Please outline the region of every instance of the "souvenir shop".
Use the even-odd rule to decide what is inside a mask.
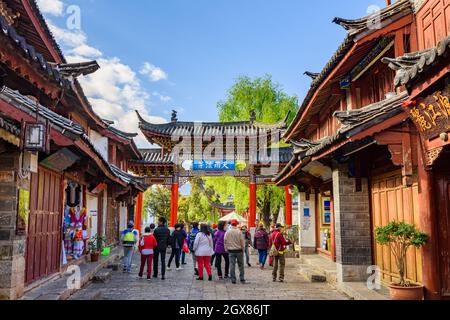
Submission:
[[[63,230],[64,238],[63,255],[62,259],[64,265],[71,261],[80,259],[85,253],[86,243],[89,238],[89,218],[87,214],[86,205],[85,188],[78,183],[71,180],[67,180],[64,201],[64,215]]]

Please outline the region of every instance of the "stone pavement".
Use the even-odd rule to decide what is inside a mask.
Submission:
[[[298,272],[296,260],[287,259],[286,276],[286,283],[272,282],[272,267],[261,271],[256,265],[256,256],[252,256],[253,267],[246,269],[246,284],[239,284],[233,285],[230,280],[218,280],[214,269],[214,281],[198,281],[194,275],[191,257],[187,257],[188,264],[180,271],[176,271],[172,265],[172,271],[167,271],[165,282],[158,278],[151,281],[143,280],[137,278],[138,268],[137,254],[135,254],[132,274],[124,274],[120,271],[113,272],[111,280],[106,283],[90,283],[71,297],[72,300],[344,300],[349,298],[326,283],[311,283]]]

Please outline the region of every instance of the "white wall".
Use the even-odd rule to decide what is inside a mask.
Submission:
[[[307,249],[316,249],[316,233],[315,200],[315,195],[311,194],[309,199],[307,202],[305,193],[299,193],[299,206],[298,212],[300,224],[299,227],[300,236],[299,237],[302,250]],[[308,208],[309,210],[309,217],[308,214]]]
[[[94,146],[100,153],[104,158],[108,160],[108,138],[101,135],[97,132],[93,130],[89,130],[89,137]]]

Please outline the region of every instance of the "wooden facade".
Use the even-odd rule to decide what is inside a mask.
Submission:
[[[276,179],[279,185],[294,184],[307,194],[314,193],[316,217],[316,248],[320,252],[323,212],[323,197],[329,195],[327,184],[332,182],[334,191],[354,192],[354,203],[348,204],[332,201],[332,219],[338,224],[333,226],[336,236],[339,273],[345,273],[346,268],[360,268],[360,261],[344,255],[356,251],[361,252],[360,258],[367,254],[366,264],[371,261],[380,267],[383,282],[387,284],[398,280],[398,272],[390,249],[375,244],[374,229],[395,220],[414,224],[429,235],[429,242],[422,250],[410,249],[407,258],[407,279],[413,283],[425,285],[427,299],[449,298],[449,239],[448,170],[446,166],[450,108],[449,64],[450,46],[450,0],[428,0],[419,8],[413,8],[410,1],[397,1],[380,12],[382,28],[375,31],[364,29],[364,19],[350,20],[336,18],[335,22],[347,29],[349,35],[322,72],[314,75],[312,85],[293,123],[287,131],[285,139],[293,143],[295,157]],[[353,228],[363,227],[356,231],[340,221],[353,215],[355,219],[363,218],[368,207],[371,221],[353,223]],[[334,174],[329,182],[324,172],[311,170],[311,165],[328,167]],[[364,243],[364,248],[346,243],[348,235],[353,235],[355,243]],[[371,248],[367,248],[367,237],[371,238]],[[346,174],[341,173],[342,168],[347,168]],[[369,193],[364,192],[367,183]],[[331,194],[331,200],[338,195]],[[384,23],[383,18],[390,18]]]
[[[23,295],[24,287],[53,274],[64,270],[62,255],[67,213],[73,204],[87,210],[88,219],[82,224],[85,246],[87,241],[85,235],[106,234],[110,244],[117,243],[119,231],[119,211],[126,215],[126,208],[134,205],[136,196],[146,189],[141,179],[128,173],[128,161],[142,159],[132,139],[137,135],[116,130],[109,121],[102,119],[94,112],[77,79],[100,69],[96,61],[68,64],[50,31],[34,0],[0,0],[0,110],[1,116],[0,156],[10,162],[0,162],[0,172],[14,172],[14,179],[7,179],[8,189],[1,189],[1,196],[14,203],[15,210],[7,213],[12,221],[17,221],[7,239],[1,239],[23,248],[23,252],[15,250],[8,259],[0,259],[0,265],[10,260],[16,263],[1,268],[12,268],[8,274],[14,274],[14,279],[5,278],[0,287],[0,299],[14,299]],[[46,143],[41,149],[32,151],[25,148],[22,142],[26,123],[43,124],[46,129]],[[70,194],[69,200],[66,192],[69,185],[75,186]],[[87,202],[88,194],[92,195],[89,207]],[[28,164],[35,169],[30,171],[24,164]],[[96,132],[98,140],[93,139],[92,132]],[[105,147],[105,152],[100,151],[99,144]],[[29,202],[24,201],[29,193]],[[25,263],[21,263],[23,255]]]

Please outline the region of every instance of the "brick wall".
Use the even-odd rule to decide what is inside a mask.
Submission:
[[[367,179],[362,179],[362,191],[356,193],[356,184],[354,178],[349,177],[348,170],[346,165],[336,165],[333,171],[333,189],[335,220],[335,229],[336,251],[338,281],[342,282],[363,281],[367,280],[367,267],[372,265],[372,247],[371,238],[370,201]]]
[[[25,255],[26,236],[16,236],[16,229],[18,197],[18,189],[20,188],[29,190],[29,179],[22,179],[18,177],[19,152],[15,148],[7,146],[6,151],[0,154],[0,300],[9,299],[16,299],[22,296],[24,289],[25,263],[24,253]]]

